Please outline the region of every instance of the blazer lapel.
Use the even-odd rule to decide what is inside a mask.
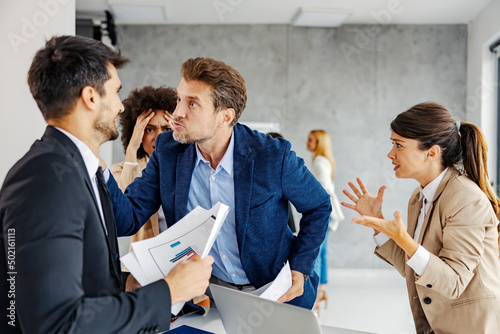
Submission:
[[[437,189],[431,204],[424,220],[419,238],[420,239],[416,241],[420,244],[422,244],[422,241],[427,229],[429,222],[430,218],[433,214],[434,204],[440,196],[446,186],[446,185],[451,178],[452,177],[458,173],[454,168],[450,167],[449,169],[443,178]]]
[[[100,225],[108,248],[109,256],[113,272],[120,284],[122,283],[119,274],[120,271],[117,267],[117,263],[116,261],[118,257],[117,249],[111,246],[109,238],[116,238],[116,227],[112,222],[111,225],[112,229],[109,230],[107,236],[102,220],[96,198],[100,194],[95,194],[83,159],[78,149],[71,139],[70,139],[64,134],[58,130],[50,126],[48,126],[42,139],[47,138],[52,138],[59,142],[68,155],[66,160],[67,166],[63,166],[63,167],[72,169],[71,172],[75,171],[77,173],[84,179],[87,189],[90,193],[95,206],[95,209],[99,218]]]
[[[187,205],[190,186],[193,171],[195,166],[196,154],[195,144],[191,144],[186,147],[185,151],[177,155],[176,170],[175,199],[175,223],[187,214]]]
[[[422,205],[423,201],[419,199],[420,195],[420,191],[418,187],[414,192],[410,199],[408,207],[408,226],[407,228],[410,235],[413,239],[415,232],[415,230],[418,218]]]
[[[233,168],[235,199],[235,215],[236,231],[240,252],[243,247],[246,228],[248,223],[248,219],[252,189],[253,172],[254,166],[254,161],[251,155],[252,151],[245,133],[244,133],[239,124],[237,124],[233,129],[235,137],[234,148],[234,163]]]
[[[88,191],[91,193],[97,212],[99,212],[97,203],[91,182],[88,175],[83,159],[78,149],[71,139],[64,134],[58,130],[51,126],[47,126],[46,131],[42,138],[42,140],[45,138],[51,138],[56,140],[63,148],[66,152],[68,156],[66,160],[67,166],[61,166],[61,168],[70,168],[72,172],[73,170],[80,174],[85,181]],[[66,170],[62,170],[61,173],[66,172]],[[104,226],[103,231],[104,233]]]

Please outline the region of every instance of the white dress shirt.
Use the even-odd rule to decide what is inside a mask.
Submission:
[[[56,127],[55,128],[67,136],[77,147],[82,157],[88,174],[91,181],[92,186],[98,207],[104,229],[107,235],[107,230],[98,189],[96,173],[98,169],[99,165],[99,158],[95,156],[95,155],[88,146],[79,139],[70,133],[60,128]]]

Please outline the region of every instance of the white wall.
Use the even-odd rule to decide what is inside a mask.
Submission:
[[[497,91],[496,76],[496,56],[489,51],[489,45],[500,37],[500,21],[498,15],[500,12],[500,0],[492,0],[478,15],[469,25],[468,52],[467,67],[467,86],[466,109],[467,121],[471,122],[481,127],[487,139],[490,153],[489,157],[488,166],[491,179],[496,179],[497,155],[497,145],[496,141],[497,131],[497,112],[496,95]],[[498,186],[498,179],[496,183]]]
[[[75,35],[75,0],[37,0],[5,1],[1,0],[0,5],[0,32],[2,36],[2,51],[0,55],[0,72],[2,76],[0,83],[0,99],[1,103],[0,116],[0,145],[1,149],[0,172],[0,183],[2,183],[8,171],[17,160],[25,154],[35,139],[40,138],[45,128],[45,123],[41,114],[32,97],[27,84],[27,73],[34,55],[45,43],[46,39],[54,35]]]

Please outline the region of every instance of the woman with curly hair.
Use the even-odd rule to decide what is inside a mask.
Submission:
[[[122,134],[121,139],[126,156],[126,161],[113,165],[111,171],[122,192],[135,178],[140,176],[155,148],[155,141],[158,135],[171,129],[165,115],[174,111],[176,107],[176,91],[171,88],[146,86],[140,89],[133,90],[124,102],[124,112],[119,116]],[[156,236],[167,228],[161,206],[158,213],[153,215],[136,234],[131,237],[131,243]],[[126,291],[134,290],[140,286],[133,276],[129,275],[126,285]]]

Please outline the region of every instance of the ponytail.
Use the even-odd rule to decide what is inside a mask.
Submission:
[[[470,123],[462,122],[459,129],[461,139],[462,155],[462,161],[463,167],[469,178],[475,182],[485,194],[489,200],[497,217],[500,219],[500,205],[499,200],[490,183],[487,168],[487,152],[488,150],[485,138],[479,128],[475,125]],[[500,224],[499,227],[499,246],[500,244]]]
[[[462,166],[469,178],[476,183],[488,198],[496,215],[500,220],[500,202],[490,183],[487,168],[487,146],[485,138],[479,128],[473,124],[465,122],[461,123],[455,120],[448,109],[444,106],[434,102],[425,102],[416,105],[398,115],[391,123],[391,130],[402,137],[417,140],[420,150],[426,150],[437,144],[441,149],[442,166],[445,168]],[[499,227],[499,246],[500,250],[500,224]]]

